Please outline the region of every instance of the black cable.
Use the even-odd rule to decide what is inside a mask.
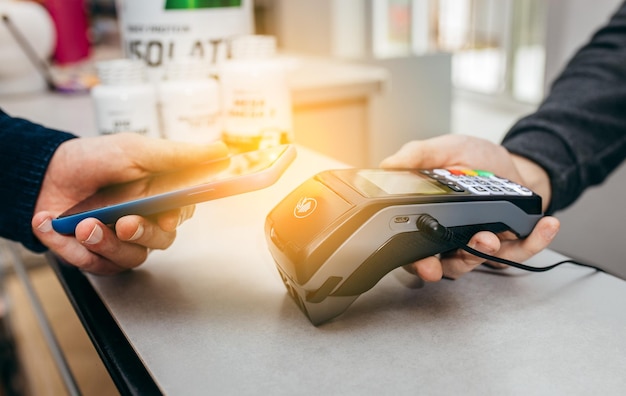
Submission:
[[[530,266],[502,258],[483,253],[470,247],[456,236],[454,232],[442,225],[434,218],[427,214],[423,214],[418,217],[416,223],[418,230],[424,232],[426,236],[435,242],[442,241],[447,242],[451,242],[458,248],[478,257],[491,261],[496,262],[524,270],[534,272],[544,272],[552,269],[560,265],[568,263],[594,269],[598,271],[604,272],[604,270],[596,266],[590,264],[584,263],[569,259],[561,261],[545,267],[536,267]]]

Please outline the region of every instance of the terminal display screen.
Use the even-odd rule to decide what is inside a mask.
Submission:
[[[412,171],[395,171],[371,169],[359,170],[356,175],[358,176],[353,180],[355,187],[368,196],[395,195],[415,194],[422,195],[430,195],[447,194],[449,191],[445,189],[435,181],[425,177]]]

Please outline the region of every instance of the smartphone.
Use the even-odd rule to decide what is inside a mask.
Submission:
[[[294,145],[279,146],[231,155],[227,157],[172,171],[156,174],[129,182],[105,187],[52,220],[54,230],[63,234],[73,234],[78,223],[84,219],[94,217],[106,224],[113,224],[121,217],[130,214],[148,216],[176,208],[265,188],[276,182],[297,154]]]

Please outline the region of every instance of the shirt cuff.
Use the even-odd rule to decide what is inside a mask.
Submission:
[[[2,142],[0,149],[0,201],[2,205],[0,212],[0,236],[20,242],[27,248],[36,252],[41,252],[46,250],[45,246],[41,244],[32,232],[31,222],[40,190],[49,162],[60,144],[68,140],[77,137],[71,134],[47,128],[19,118],[11,118],[0,112],[0,138]]]

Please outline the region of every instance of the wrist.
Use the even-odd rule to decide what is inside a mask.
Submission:
[[[512,161],[522,179],[523,185],[529,188],[542,197],[542,208],[544,212],[548,208],[551,198],[551,185],[548,173],[539,165],[535,162],[525,157],[515,154],[511,154]]]

